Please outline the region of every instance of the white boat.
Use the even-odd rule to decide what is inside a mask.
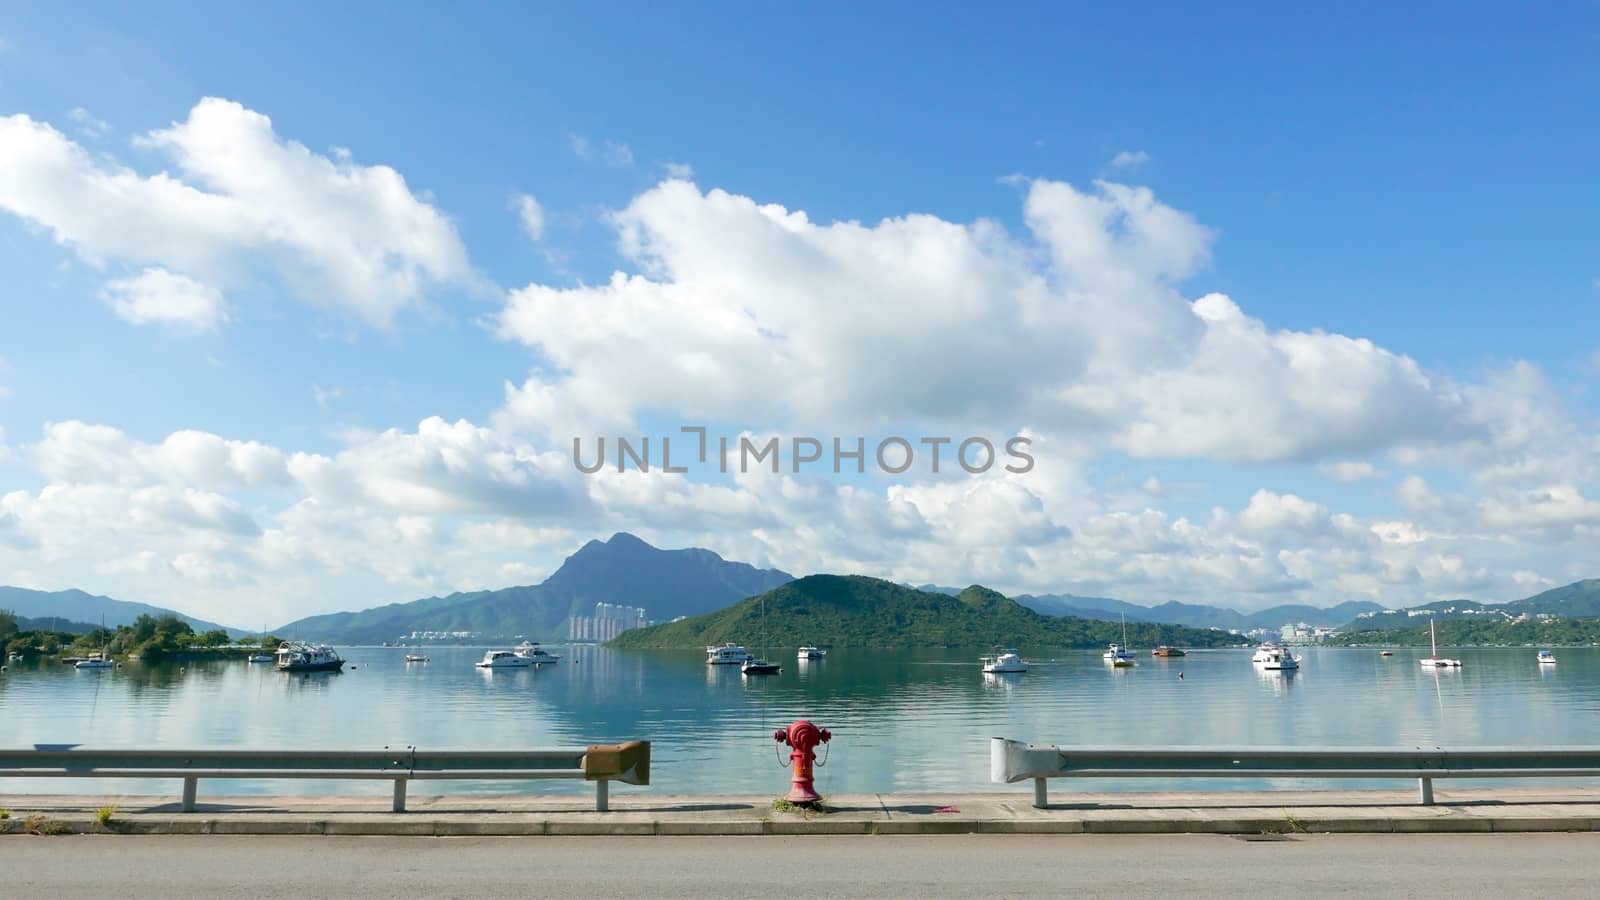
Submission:
[[[532,660],[522,656],[511,650],[488,650],[480,661],[475,664],[477,668],[515,668],[528,667],[534,665]]]
[[[74,664],[76,669],[101,669],[114,668],[115,664],[113,661],[102,656],[93,656],[79,661]]]
[[[257,654],[252,654],[247,657],[248,664],[262,664],[271,663],[275,660],[272,654],[259,653]]]
[[[983,672],[995,674],[1016,673],[1024,673],[1028,671],[1028,666],[1015,649],[997,649],[994,654],[980,657]]]
[[[1434,622],[1430,619],[1430,637],[1431,653],[1430,657],[1420,660],[1420,666],[1427,668],[1457,668],[1462,665],[1461,660],[1437,657],[1437,649]]]
[[[281,644],[275,655],[277,669],[281,671],[297,672],[340,671],[345,661],[328,645],[313,645],[298,641],[289,641]]]
[[[797,659],[821,659],[826,655],[826,651],[811,645],[807,645],[798,648],[797,655]]]
[[[1541,664],[1556,664],[1556,658],[1551,650],[1547,649],[1538,650],[1537,657],[1537,661]]]
[[[541,648],[537,642],[525,641],[516,648],[516,654],[531,661],[538,665],[559,663],[560,655],[549,653]]]
[[[756,658],[752,657],[743,663],[740,670],[742,675],[749,676],[756,676],[775,675],[781,673],[781,665],[768,661],[764,658]],[[766,649],[765,638],[765,602],[763,597],[761,603],[760,623],[761,621],[760,638],[764,653]]]
[[[711,665],[742,665],[752,660],[753,656],[741,645],[730,642],[722,645],[708,645],[706,649],[708,656],[707,663]]]
[[[1133,652],[1126,649],[1127,639],[1125,613],[1122,618],[1123,644],[1112,643],[1103,655],[1103,659],[1114,667],[1133,667],[1136,663]]]
[[[426,655],[416,654],[405,654],[404,661],[408,663],[425,663],[429,661],[429,659]]]
[[[1286,647],[1274,644],[1265,644],[1258,648],[1252,658],[1252,662],[1265,670],[1275,670],[1292,671],[1298,669],[1299,661]]]

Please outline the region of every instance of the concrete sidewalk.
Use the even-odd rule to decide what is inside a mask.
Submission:
[[[591,798],[517,795],[413,796],[408,813],[392,813],[385,797],[242,797],[202,800],[196,813],[180,813],[176,798],[165,796],[0,796],[0,808],[11,810],[0,831],[19,834],[31,815],[33,830],[60,833],[410,835],[415,836],[527,835],[733,835],[1014,833],[1105,834],[1217,833],[1226,834],[1595,831],[1600,823],[1600,789],[1517,789],[1437,791],[1434,807],[1417,805],[1414,791],[1350,791],[1174,794],[1126,793],[1070,794],[1058,787],[1056,800],[1047,811],[1031,807],[1031,793],[839,795],[828,799],[828,812],[799,813],[774,810],[772,797],[672,797],[633,792],[614,794],[610,813],[594,812]],[[116,807],[108,827],[98,825],[95,811],[102,806]]]

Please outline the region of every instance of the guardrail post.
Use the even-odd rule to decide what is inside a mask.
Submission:
[[[198,778],[192,776],[184,778],[182,805],[183,812],[195,812],[196,804],[197,788]]]
[[[1035,786],[1034,808],[1044,809],[1048,808],[1047,785],[1047,780],[1043,777],[1034,778]]]
[[[608,788],[609,780],[604,778],[595,780],[596,790],[596,811],[604,812],[609,810],[608,795]]]
[[[1421,777],[1419,780],[1419,797],[1421,805],[1434,805],[1434,800],[1432,782],[1431,777]]]
[[[396,813],[402,813],[406,811],[407,778],[395,778],[393,788],[393,799],[392,810]]]

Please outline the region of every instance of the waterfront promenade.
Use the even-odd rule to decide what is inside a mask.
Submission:
[[[28,816],[68,833],[477,836],[564,835],[615,836],[682,835],[1172,834],[1473,833],[1600,830],[1600,789],[1569,786],[1530,788],[1440,788],[1434,806],[1418,806],[1414,790],[1161,793],[1073,793],[1061,790],[1048,810],[1033,809],[1031,790],[970,794],[857,794],[828,797],[828,812],[803,813],[773,809],[772,796],[673,796],[618,791],[608,813],[596,813],[587,798],[519,795],[413,796],[408,813],[392,814],[386,797],[214,797],[203,800],[195,813],[182,813],[176,796],[0,796],[0,808],[10,809],[9,831],[20,831]],[[95,813],[101,806],[115,806],[109,825],[100,826]]]

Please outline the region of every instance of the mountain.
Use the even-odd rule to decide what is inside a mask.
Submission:
[[[73,589],[51,592],[40,591],[16,587],[0,586],[0,609],[12,610],[19,618],[42,619],[63,618],[69,622],[90,623],[97,627],[103,618],[106,626],[131,625],[139,615],[146,614],[153,616],[176,615],[198,632],[221,629],[244,633],[241,629],[229,629],[225,626],[185,615],[172,610],[137,602],[118,600]]]
[[[1129,622],[1163,622],[1199,628],[1218,628],[1242,631],[1258,628],[1276,628],[1285,624],[1304,623],[1315,626],[1336,627],[1350,621],[1362,612],[1383,610],[1382,605],[1369,601],[1348,601],[1326,608],[1297,604],[1281,605],[1251,613],[1242,613],[1229,608],[1169,601],[1152,608],[1109,598],[1083,597],[1069,594],[1019,595],[1016,601],[1040,613],[1116,621],[1124,614]]]
[[[16,624],[18,632],[39,631],[48,631],[72,634],[82,634],[98,629],[98,625],[80,622],[75,622],[57,617],[31,618],[18,616]]]
[[[1545,615],[1563,618],[1600,618],[1600,579],[1588,579],[1546,591],[1530,597],[1505,603],[1486,603],[1464,599],[1436,601],[1405,609],[1380,611],[1375,615],[1349,620],[1342,630],[1347,633],[1391,631],[1401,631],[1419,626],[1425,629],[1430,618],[1438,622],[1460,619],[1489,622],[1505,622],[1523,615]]]
[[[742,600],[727,608],[680,621],[626,632],[609,643],[615,647],[699,649],[709,644],[737,641],[759,652],[759,644],[790,649],[807,642],[837,648],[990,647],[998,645],[1044,648],[1100,647],[1122,640],[1121,626],[1083,618],[1043,615],[980,585],[967,588],[955,597],[936,591],[923,591],[864,576],[813,575],[791,582],[761,596]],[[1129,623],[1128,640],[1141,647],[1162,643],[1195,647],[1237,645],[1238,638],[1218,631]]]
[[[645,608],[649,617],[658,620],[707,612],[742,598],[759,594],[793,579],[785,572],[725,560],[714,552],[698,548],[661,550],[630,534],[618,533],[605,542],[592,540],[566,559],[555,573],[538,585],[453,594],[351,612],[316,616],[292,622],[273,630],[275,634],[340,643],[370,643],[389,641],[413,631],[470,631],[487,638],[525,636],[550,639],[566,637],[568,620],[573,616],[592,615],[595,604],[602,602]]]

